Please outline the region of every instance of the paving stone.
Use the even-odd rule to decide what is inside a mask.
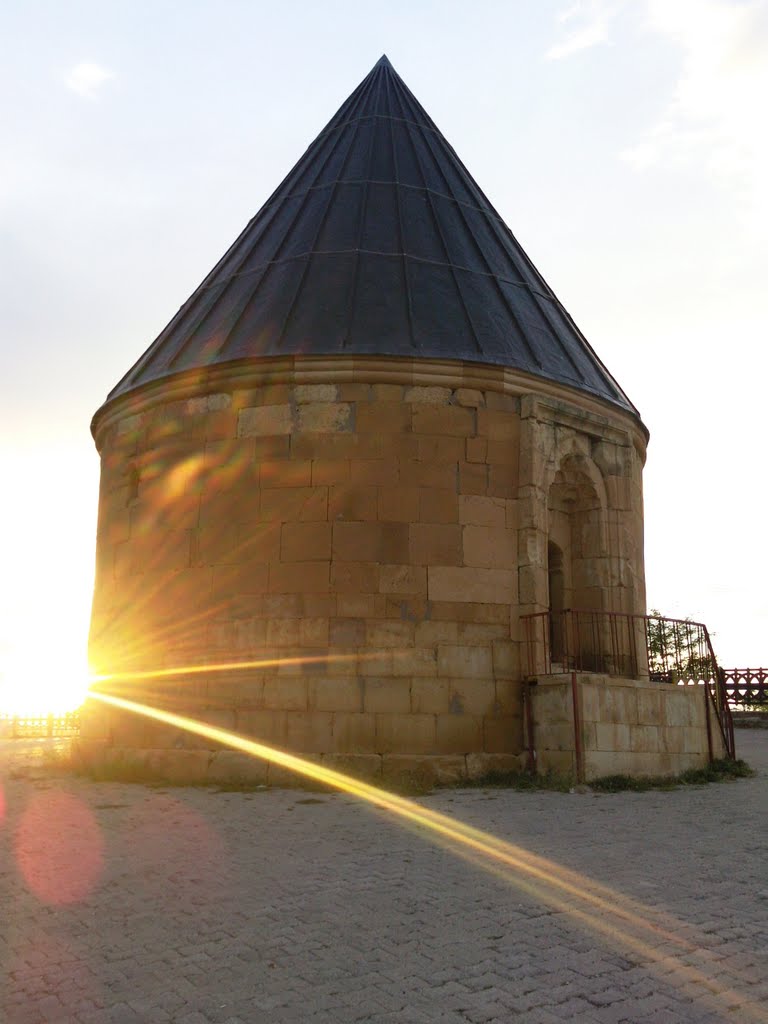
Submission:
[[[5,1024],[256,1024],[507,1024],[517,1019],[526,1024],[721,1024],[750,1019],[768,1003],[768,919],[764,870],[768,847],[768,731],[739,732],[740,753],[760,769],[756,778],[731,784],[658,793],[589,796],[542,792],[447,790],[422,799],[422,805],[512,843],[512,860],[537,858],[530,872],[458,857],[426,828],[402,828],[379,810],[340,794],[322,794],[322,806],[303,803],[300,791],[219,792],[194,788],[156,789],[58,776],[10,777],[0,752],[0,898],[6,923],[0,941],[0,1020]],[[61,794],[76,802],[98,826],[98,872],[77,903],[57,903],[36,897],[35,881],[58,869],[77,878],[88,858],[66,862],[67,822],[56,820],[57,863],[44,859],[53,837],[24,852],[16,844],[20,820],[35,800]]]

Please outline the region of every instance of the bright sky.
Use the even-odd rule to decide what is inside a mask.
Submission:
[[[768,664],[765,520],[768,498],[762,445],[768,251],[768,133],[763,129],[768,92],[768,0],[388,0],[289,0],[282,4],[243,0],[6,1],[0,14],[0,271],[0,342],[3,360],[0,447],[5,484],[0,509],[4,553],[0,594],[0,666],[33,656],[55,664],[83,656],[88,624],[98,486],[98,459],[87,427],[108,391],[157,335],[383,51],[432,116],[643,416],[652,434],[646,471],[646,563],[649,607],[706,621],[724,666]]]

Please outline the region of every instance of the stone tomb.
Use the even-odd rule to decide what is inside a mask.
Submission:
[[[296,379],[340,376],[343,368],[330,360],[324,375],[318,366],[271,371],[271,381],[193,397],[154,395],[122,404],[98,424],[103,463],[92,653],[97,671],[150,672],[157,669],[264,661],[263,666],[126,682],[126,695],[374,776],[417,769],[449,778],[518,766],[523,748],[519,614],[547,607],[547,549],[553,531],[567,556],[569,587],[581,587],[580,600],[599,605],[605,592],[622,611],[642,607],[640,488],[644,438],[631,418],[544,388],[537,396],[509,371],[411,365],[361,359],[343,373],[357,383],[296,383]],[[83,725],[83,745],[95,757],[103,745],[114,748],[110,758],[135,757],[124,752],[169,749],[175,758],[201,741],[137,716],[94,709]],[[205,778],[215,758],[182,757],[188,773]]]
[[[521,615],[570,608],[644,614],[642,475],[648,433],[639,415],[430,118],[384,57],[335,115],[213,270],[107,398],[91,424],[102,466],[90,656],[94,671],[109,677],[105,689],[141,703],[191,716],[279,747],[377,778],[414,772],[427,778],[452,779],[525,765]],[[186,732],[92,701],[84,716],[80,752],[87,762],[189,779],[282,778],[275,765],[252,762]]]

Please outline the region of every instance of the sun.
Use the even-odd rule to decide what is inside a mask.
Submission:
[[[0,716],[28,716],[61,715],[80,707],[86,698],[90,681],[87,663],[78,659],[68,659],[40,658],[31,651],[24,656],[15,656],[8,658],[0,669]]]

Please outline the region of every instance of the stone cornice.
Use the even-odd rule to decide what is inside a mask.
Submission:
[[[376,384],[383,383],[475,389],[518,397],[530,397],[527,415],[571,421],[575,428],[584,430],[588,421],[597,427],[631,440],[643,458],[649,431],[638,418],[602,399],[575,388],[571,388],[517,370],[491,365],[448,360],[408,359],[391,357],[354,355],[350,356],[298,356],[243,360],[200,370],[186,371],[152,383],[104,404],[93,417],[91,430],[98,449],[102,448],[104,433],[118,421],[150,410],[160,404],[193,398],[208,394],[249,389],[278,384],[351,383]]]

